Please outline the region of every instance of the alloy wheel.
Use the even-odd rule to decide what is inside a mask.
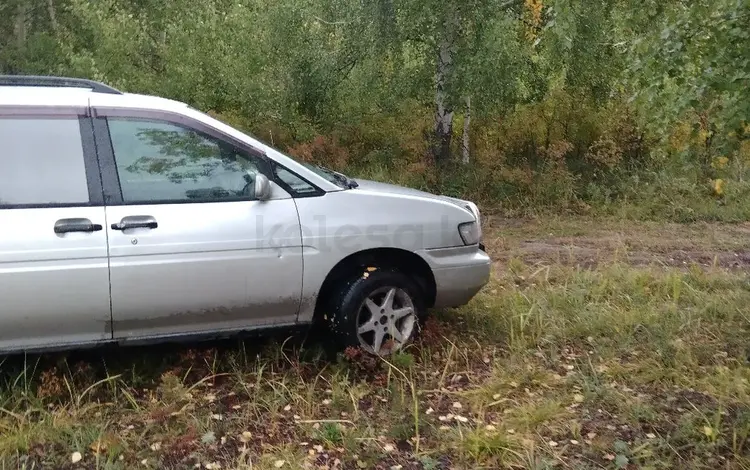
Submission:
[[[357,334],[360,345],[369,352],[378,355],[386,355],[401,349],[411,337],[417,322],[416,312],[413,300],[405,290],[395,287],[383,287],[372,292],[359,308],[357,321],[358,329]]]

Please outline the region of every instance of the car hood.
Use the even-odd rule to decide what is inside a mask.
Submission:
[[[358,184],[358,189],[378,193],[393,194],[425,198],[449,202],[468,211],[478,219],[479,215],[475,205],[469,201],[442,195],[437,195],[427,192],[411,188],[385,183],[357,178],[356,181]]]

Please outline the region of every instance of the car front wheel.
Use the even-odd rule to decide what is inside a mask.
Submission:
[[[413,339],[419,327],[419,319],[424,315],[423,298],[417,285],[401,272],[388,269],[370,268],[341,287],[337,295],[333,296],[329,321],[332,331],[344,347],[357,346],[372,354],[386,356],[402,349]]]

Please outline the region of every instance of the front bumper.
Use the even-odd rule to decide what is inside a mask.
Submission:
[[[491,260],[482,247],[478,247],[474,246],[426,250],[421,254],[432,268],[436,283],[436,297],[434,307],[439,308],[448,308],[457,307],[467,304],[490,280]]]

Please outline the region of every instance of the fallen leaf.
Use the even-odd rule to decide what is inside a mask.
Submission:
[[[578,445],[579,443],[579,441],[572,439],[571,438],[570,443],[573,445]]]
[[[90,446],[91,451],[98,454],[99,453],[107,451],[107,447],[106,443],[101,441],[101,439],[97,439],[97,440],[93,442]]]
[[[653,433],[647,433],[646,436],[649,439],[653,439],[657,436]]]
[[[277,460],[274,462],[274,466],[275,468],[279,468],[283,467],[286,462],[284,461],[286,460]]]
[[[387,453],[394,452],[395,448],[392,444],[388,443],[390,444],[385,444],[383,448],[385,452],[389,452]]]

